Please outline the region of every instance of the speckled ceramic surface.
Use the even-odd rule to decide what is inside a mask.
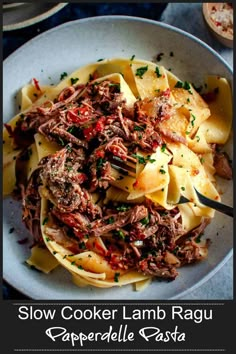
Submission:
[[[15,52],[3,64],[3,103],[4,121],[8,121],[15,113],[14,97],[17,91],[35,76],[42,84],[58,83],[62,71],[70,72],[83,65],[106,57],[130,57],[134,55],[142,59],[155,60],[158,53],[164,53],[161,64],[169,68],[183,80],[193,82],[197,85],[202,83],[205,75],[210,74],[216,74],[221,75],[232,81],[232,72],[230,68],[222,58],[205,44],[187,33],[165,24],[133,17],[109,16],[89,18],[67,23],[42,34],[29,42]],[[70,276],[65,270],[58,268],[49,275],[45,275],[29,269],[24,263],[25,259],[29,256],[29,249],[24,245],[18,245],[17,240],[24,238],[27,232],[21,223],[21,212],[20,205],[6,198],[3,207],[3,276],[10,284],[33,299],[91,300],[95,299],[102,300],[124,299],[137,300],[155,300],[178,299],[184,296],[211,277],[231,257],[233,244],[233,227],[232,218],[218,213],[207,230],[206,236],[212,239],[208,260],[198,264],[181,268],[179,277],[173,282],[160,282],[154,281],[148,288],[141,292],[134,292],[131,286],[115,289],[109,289],[79,288],[72,284]],[[226,183],[221,181],[220,185],[224,191],[223,202],[232,206],[233,193],[231,181]],[[227,150],[232,157],[232,141],[227,144]],[[9,233],[10,228],[14,228],[14,232]],[[174,52],[174,56],[170,56],[170,52]]]
[[[21,29],[32,25],[44,20],[49,17],[53,15],[62,9],[68,3],[62,3],[56,4],[50,3],[35,2],[31,3],[17,3],[7,4],[3,5],[3,31],[9,31]]]

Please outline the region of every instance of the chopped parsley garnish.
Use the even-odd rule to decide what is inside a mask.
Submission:
[[[48,224],[47,223],[49,219],[48,217],[45,217],[42,223],[42,225]]]
[[[70,145],[68,145],[70,144],[66,145],[66,148],[68,152],[72,152],[72,149]]]
[[[144,74],[146,73],[148,69],[148,64],[147,66],[141,67],[137,69],[135,75],[141,78],[142,79]]]
[[[115,87],[117,90],[118,91],[120,92],[120,84],[118,83],[111,83],[110,82],[109,87]]]
[[[191,88],[190,83],[186,82],[188,81],[181,82],[183,81],[177,81],[177,83],[175,85],[176,88],[182,88],[186,90],[190,93],[192,94],[191,90],[190,90]]]
[[[61,146],[65,146],[65,143],[61,137],[60,136],[58,137],[59,143]]]
[[[203,235],[204,234],[199,234],[195,240],[196,243],[200,243],[201,242],[201,238]]]
[[[120,274],[121,273],[117,272],[114,274],[114,280],[115,282],[119,282],[119,278]]]
[[[132,154],[133,157],[137,158],[138,162],[141,164],[146,164],[146,162],[148,162],[152,163],[156,161],[155,159],[151,159],[151,156],[149,155],[146,157],[136,154]]]
[[[158,62],[161,61],[162,57],[164,54],[165,53],[160,52],[162,53],[157,54],[157,57],[156,58]]]
[[[206,161],[205,160],[202,156],[200,159],[201,164],[202,164]]]
[[[150,218],[146,217],[142,219],[141,218],[140,223],[143,225],[147,225],[149,223],[149,219]]]
[[[166,144],[164,143],[163,145],[162,143],[161,152],[165,152],[166,148]]]
[[[157,76],[157,78],[160,78],[162,75],[161,76],[160,71],[158,67],[156,66],[155,72]]]
[[[125,205],[123,204],[117,207],[116,208],[117,212],[118,211],[124,212],[130,209],[131,207],[129,205]]]
[[[192,117],[191,124],[194,128],[194,123],[196,119],[196,116],[195,115],[191,114]]]
[[[184,188],[182,185],[181,190],[185,191],[185,186]]]
[[[167,172],[163,169],[161,169],[159,171],[161,174],[165,174]]]
[[[86,248],[85,241],[84,243],[83,241],[79,243],[79,247],[82,249],[85,249]]]
[[[96,165],[97,169],[101,169],[103,165],[105,162],[105,160],[104,159],[100,157],[96,162]]]
[[[71,84],[74,85],[79,79],[80,78],[71,78]]]
[[[115,220],[113,216],[112,216],[108,218],[107,221],[108,224],[113,224]]]
[[[176,256],[177,251],[178,253],[179,247],[180,246],[176,246],[173,251],[173,255],[174,253]]]
[[[134,125],[134,131],[143,131],[146,129],[142,126]]]
[[[103,59],[105,58],[101,58],[96,61],[98,62],[105,60]]]
[[[132,61],[134,60],[135,56],[136,55],[131,55],[133,56],[129,59]]]
[[[125,239],[125,235],[122,230],[114,230],[113,233],[114,236],[119,239],[123,239],[121,240]]]
[[[76,266],[79,268],[77,269],[83,270],[84,268],[80,265]],[[90,257],[91,257],[91,256],[90,255]]]
[[[63,72],[60,77],[60,80],[62,80],[69,75],[65,72]]]

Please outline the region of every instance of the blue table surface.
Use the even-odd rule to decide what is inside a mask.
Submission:
[[[106,15],[125,15],[141,17],[165,22],[182,29],[198,37],[209,45],[219,53],[233,67],[233,50],[224,47],[213,39],[205,27],[201,12],[201,4],[187,3],[178,4],[172,3],[150,3],[146,2],[144,3],[70,3],[51,17],[24,29],[3,32],[3,59],[7,58],[14,51],[30,39],[47,30],[66,22],[86,17]],[[233,295],[232,266],[232,258],[211,280],[198,291],[193,292],[189,299],[206,299],[211,298],[231,299]],[[19,292],[4,281],[3,282],[3,299],[27,299],[27,297]],[[186,21],[186,13],[189,11],[194,11],[194,20]]]

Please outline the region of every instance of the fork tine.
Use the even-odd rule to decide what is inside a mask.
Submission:
[[[110,159],[115,160],[122,164],[122,166],[124,166],[128,168],[128,167],[133,170],[136,171],[136,164],[135,166],[136,160],[134,158],[130,157],[130,159],[133,159],[129,161],[125,161],[120,158],[121,157],[116,156],[112,156],[112,158]],[[129,157],[130,156],[127,156],[127,160]],[[133,161],[135,162],[130,162]]]
[[[132,163],[128,161],[125,161],[118,157],[113,155],[109,159],[110,162],[112,167],[118,171],[123,175],[128,176],[132,176],[130,177],[136,178],[136,166]]]
[[[116,165],[112,163],[111,162],[111,166],[115,169],[120,173],[123,175],[128,176],[135,178],[136,178],[136,174],[133,172],[120,166]]]

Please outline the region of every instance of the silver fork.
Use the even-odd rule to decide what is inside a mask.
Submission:
[[[200,202],[206,206],[207,206],[220,212],[232,217],[234,216],[233,213],[233,207],[231,207],[220,202],[218,202],[205,196],[202,194],[194,187],[196,193]],[[181,204],[189,202],[190,200],[182,196],[181,196],[179,201],[178,204]]]
[[[134,162],[134,158],[130,158],[130,160],[128,161],[124,161],[120,158],[116,156],[113,156],[110,161],[111,162],[111,166],[117,170],[122,174],[126,176],[136,177],[136,170]],[[206,206],[216,210],[229,216],[233,217],[233,207],[231,207],[222,203],[216,201],[207,197],[202,194],[194,187],[195,190],[197,195],[200,202]],[[191,201],[186,198],[182,196],[181,196],[179,201],[178,204],[181,204],[190,202]]]

